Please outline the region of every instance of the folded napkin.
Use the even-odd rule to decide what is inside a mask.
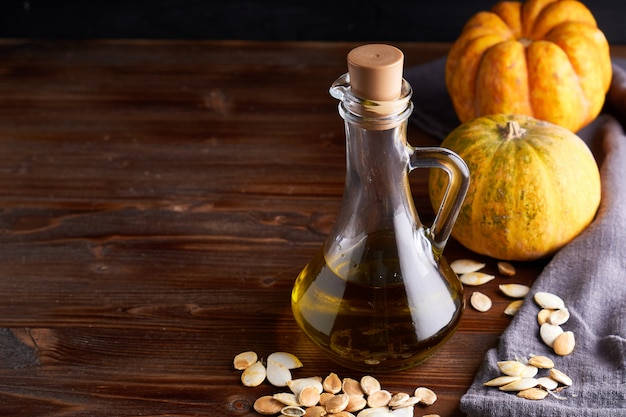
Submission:
[[[589,144],[600,165],[602,185],[602,201],[596,219],[583,233],[553,256],[548,264],[535,281],[525,302],[499,340],[498,346],[488,351],[472,385],[461,399],[461,410],[471,417],[592,417],[615,417],[626,416],[626,136],[618,120],[626,120],[626,73],[622,68],[626,62],[614,60],[614,75],[604,112],[592,124],[577,134]],[[502,374],[497,367],[497,361],[529,357],[529,355],[546,355],[553,359],[558,369],[566,373],[574,381],[572,386],[542,400],[528,400],[492,387],[485,387],[483,383]],[[413,87],[415,111],[410,121],[423,130],[442,140],[458,123],[445,87],[444,75],[445,58],[408,69],[404,76]],[[571,316],[563,328],[574,332],[577,346],[571,356],[559,357],[539,339],[537,315],[539,308],[531,298],[538,291],[552,292],[563,298]]]

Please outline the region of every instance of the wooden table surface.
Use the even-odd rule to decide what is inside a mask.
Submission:
[[[299,330],[290,312],[290,293],[295,277],[320,246],[339,209],[345,176],[344,127],[328,88],[346,69],[345,56],[355,43],[272,43],[177,41],[40,41],[4,40],[0,42],[0,384],[0,414],[8,416],[254,416],[253,401],[261,395],[282,391],[266,383],[256,388],[243,387],[231,360],[240,351],[253,350],[263,357],[275,351],[294,352],[305,364],[293,376],[323,376],[333,371],[344,377],[360,378],[362,374],[331,364]],[[505,281],[531,284],[545,263],[518,264],[515,278],[498,278],[480,289],[493,298],[494,306],[487,314],[466,308],[458,333],[430,360],[413,370],[376,375],[386,390],[412,392],[417,386],[429,386],[440,399],[431,407],[416,407],[415,416],[438,412],[442,417],[462,416],[458,401],[470,384],[482,358],[511,320],[502,313],[509,300],[498,293],[497,285]],[[398,44],[405,53],[407,67],[445,55],[449,44]],[[416,172],[411,178],[417,209],[424,224],[432,220],[424,173]],[[444,252],[450,261],[464,256],[487,261],[486,272],[495,272],[495,260],[473,255],[452,240]],[[435,145],[434,139],[410,126],[409,135],[412,145]]]

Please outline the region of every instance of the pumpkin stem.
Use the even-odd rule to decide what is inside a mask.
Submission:
[[[505,140],[517,139],[521,138],[525,133],[526,129],[522,128],[517,121],[508,121],[504,128]]]

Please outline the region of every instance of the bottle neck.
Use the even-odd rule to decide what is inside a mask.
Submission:
[[[412,93],[410,85],[403,80],[402,93],[398,99],[386,102],[367,100],[355,96],[350,86],[349,74],[345,74],[336,81],[331,88],[331,94],[340,100],[339,112],[345,123],[347,168],[346,179],[346,194],[358,190],[359,200],[370,198],[376,201],[384,201],[392,205],[405,205],[405,194],[409,194],[407,177],[411,150],[406,139],[408,120],[413,108],[410,98]]]
[[[402,225],[403,233],[413,233],[421,224],[415,210],[408,180],[409,162],[413,150],[407,143],[406,134],[411,107],[409,100],[405,100],[403,109],[398,107],[396,113],[388,116],[379,117],[374,117],[352,103],[347,106],[344,99],[339,107],[341,116],[345,119],[346,145],[346,177],[342,207],[334,228],[327,242],[327,249],[331,254],[339,249],[356,246],[367,236],[379,233],[393,233]]]
[[[406,119],[390,129],[380,130],[372,130],[347,120],[345,124],[346,140],[346,148],[347,188],[356,187],[364,187],[363,192],[379,194],[378,200],[394,194],[394,189],[403,182],[408,172],[410,149],[407,145],[406,133],[407,123]],[[351,181],[355,176],[358,180]]]
[[[358,126],[369,131],[390,130],[401,124],[405,123],[413,110],[413,105],[411,101],[412,90],[409,84],[403,79],[402,84],[401,94],[397,99],[389,101],[376,101],[356,96],[353,92],[350,85],[350,78],[349,74],[345,74],[334,82],[329,91],[332,96],[340,101],[339,106],[339,112],[341,116],[347,123]]]

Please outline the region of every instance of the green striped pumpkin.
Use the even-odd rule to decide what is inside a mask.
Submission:
[[[479,117],[460,125],[446,137],[441,146],[451,149],[464,159],[470,169],[470,187],[451,235],[468,249],[497,259],[527,261],[549,256],[568,243],[592,222],[600,202],[600,178],[597,164],[587,145],[576,135],[565,128],[527,116],[499,114]],[[439,207],[447,185],[447,175],[440,170],[430,170],[429,191],[433,207]]]

